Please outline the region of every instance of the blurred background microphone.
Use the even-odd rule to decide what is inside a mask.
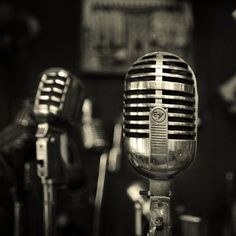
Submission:
[[[144,176],[150,179],[150,191],[147,193],[150,197],[150,222],[149,235],[154,235],[156,231],[163,231],[165,236],[170,234],[170,211],[169,206],[170,202],[169,187],[171,178],[184,169],[188,167],[195,157],[196,147],[198,98],[195,75],[189,65],[179,57],[173,54],[164,52],[153,52],[145,55],[136,61],[129,70],[125,79],[124,110],[124,142],[125,154],[134,168]]]
[[[23,150],[21,151],[23,152],[30,149],[31,150],[35,138],[34,135],[36,128],[36,124],[34,119],[32,102],[28,99],[23,102],[22,107],[18,112],[13,122],[0,132],[0,152],[7,156],[11,156],[15,151]],[[11,158],[7,158],[9,162],[12,162]],[[25,154],[25,158],[27,158],[26,156]]]
[[[86,149],[103,150],[106,146],[107,144],[105,138],[104,128],[102,122],[97,118],[93,118],[93,107],[92,100],[88,98],[85,98],[82,107],[82,122],[81,126],[82,132],[81,130],[83,144]]]
[[[122,120],[120,116],[117,121],[115,123],[113,133],[113,141],[111,149],[109,151],[109,155],[108,170],[111,172],[117,172],[119,171],[121,166],[122,152],[122,144],[123,146],[122,137]]]
[[[74,125],[78,123],[81,116],[81,109],[83,98],[83,87],[79,80],[73,75],[67,71],[61,68],[52,68],[43,72],[41,78],[35,98],[34,109],[35,117],[38,123],[38,128],[36,134],[37,141],[36,142],[37,168],[38,175],[41,179],[44,195],[44,235],[49,236],[58,235],[55,216],[56,206],[56,191],[59,186],[65,186],[68,181],[68,176],[71,169],[70,166],[75,163],[78,158],[70,156],[68,146],[69,146],[68,135],[71,131]]]
[[[22,107],[16,116],[13,122],[0,132],[0,151],[2,160],[1,161],[1,187],[5,186],[11,187],[12,191],[11,191],[13,199],[14,205],[14,236],[21,236],[26,234],[24,222],[25,218],[26,187],[24,182],[25,176],[24,169],[24,165],[28,162],[34,159],[35,148],[34,148],[36,124],[34,119],[32,102],[29,98],[23,102]]]
[[[235,21],[236,19],[236,9],[234,9],[232,13],[232,16]]]
[[[73,75],[67,71],[61,68],[51,68],[43,72],[38,88],[35,99],[34,108],[34,113],[37,121],[41,123],[46,122],[53,122],[62,121],[71,124],[75,124],[78,120],[81,115],[81,108],[83,97],[83,90],[81,82]]]

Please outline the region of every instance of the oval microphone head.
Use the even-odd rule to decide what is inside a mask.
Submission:
[[[34,113],[37,121],[42,122],[49,122],[57,120],[64,121],[71,123],[77,123],[78,119],[81,114],[81,109],[83,97],[83,87],[80,81],[72,74],[68,71],[62,68],[51,68],[46,70],[42,73],[40,81],[36,95],[34,105]]]
[[[197,128],[198,98],[196,80],[194,73],[188,64],[182,59],[174,54],[163,52],[154,52],[145,55],[136,61],[129,70],[125,78],[124,105],[124,120],[123,129],[125,153],[134,168],[143,175],[148,178],[159,180],[165,180],[173,177],[183,169],[187,168],[194,158],[197,144]]]

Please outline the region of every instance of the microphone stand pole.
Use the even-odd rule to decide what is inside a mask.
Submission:
[[[14,236],[24,236],[25,234],[25,192],[24,177],[24,173],[23,154],[19,153],[14,152],[13,157],[14,155],[14,168],[15,176],[16,176],[14,185],[13,189],[14,209]],[[17,158],[19,162],[19,163],[16,162]]]
[[[53,236],[57,235],[56,225],[55,218],[56,217],[55,212],[56,203],[54,189],[55,187],[53,182],[52,179],[50,179],[42,181],[43,187],[44,208],[44,232],[45,236]]]
[[[138,201],[136,201],[134,205],[135,219],[135,236],[142,236],[142,212],[143,214],[142,204]]]
[[[96,194],[95,201],[95,205],[93,221],[93,231],[92,235],[95,236],[99,236],[100,232],[101,216],[102,204],[104,192],[105,184],[106,180],[106,176],[108,160],[108,155],[105,151],[100,157],[99,168],[99,173],[98,177]]]
[[[63,185],[63,175],[61,162],[60,157],[60,137],[61,133],[59,130],[47,123],[38,124],[38,129],[36,135],[37,140],[36,143],[37,165],[37,171],[38,175],[41,179],[41,181],[43,188],[43,199],[44,229],[44,236],[57,236],[58,232],[56,222],[56,188]]]
[[[171,231],[170,208],[170,181],[166,180],[164,181],[150,180],[150,190],[148,194],[150,198],[150,208],[149,227],[149,231],[147,235],[148,236],[170,236],[172,235]]]

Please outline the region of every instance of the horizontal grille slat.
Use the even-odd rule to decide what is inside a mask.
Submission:
[[[170,113],[169,111],[168,116],[168,118],[169,120],[173,118],[180,118],[191,119],[195,119],[195,116],[193,115],[188,114],[176,113]],[[167,110],[170,111],[170,110],[171,109]]]
[[[126,78],[126,82],[130,82],[133,78],[134,81],[135,77],[137,79],[139,79],[147,77],[153,77],[155,81],[157,75],[159,75],[154,71],[152,71],[145,73],[142,71],[141,71],[138,73],[129,74]]]
[[[47,85],[47,81],[45,81],[42,85],[42,87],[39,87],[39,90],[43,89],[41,90],[44,91],[51,88],[51,89],[56,88],[57,88],[63,91],[65,87],[65,86],[61,84],[55,83],[55,81],[53,81],[48,84]]]
[[[176,56],[172,55],[163,55],[163,58],[166,59],[175,59],[179,60],[180,59]]]
[[[139,133],[148,133],[148,131],[147,130],[139,129],[130,129],[124,128],[125,133],[126,132]]]
[[[193,83],[193,80],[191,80],[192,76],[191,78],[192,75],[190,71],[182,69],[182,68],[171,67],[167,68],[169,67],[164,67],[163,69],[163,73],[165,73],[177,75],[181,75],[185,77],[190,78],[190,79]]]
[[[164,60],[163,63],[163,65],[172,66],[186,69],[187,70],[188,69],[188,65],[186,64],[187,63],[181,62],[178,60]]]
[[[195,128],[195,124],[192,122],[172,122],[174,121],[170,122],[168,119],[168,125],[171,126],[182,126],[191,127]]]
[[[61,103],[56,101],[50,100],[43,100],[39,99],[38,103],[41,105],[53,105],[51,106],[59,107]]]
[[[132,120],[126,120],[125,119],[124,124],[145,124],[149,125],[149,120],[136,120],[130,119]]]
[[[164,90],[174,91],[186,94],[186,93],[193,97],[194,94],[194,86],[189,84],[183,83],[174,82],[166,81],[160,81],[162,80],[154,81],[144,81],[146,80],[138,81],[133,81],[127,82],[127,79],[125,84],[126,90],[144,90],[146,89],[151,90],[155,90],[155,91],[159,90],[163,91]]]
[[[124,97],[126,100],[127,102],[127,99],[146,99],[150,98],[159,99],[168,99],[188,101],[194,103],[195,101],[196,100],[192,97],[181,96],[165,95],[145,94],[147,95],[135,94],[131,94],[129,95],[125,95]]]
[[[144,108],[146,109],[155,107],[158,104],[153,103],[149,103],[135,104],[137,103],[133,104],[132,103],[130,104],[125,104],[125,109],[128,108]],[[160,105],[164,108],[167,108],[180,109],[193,111],[196,109],[192,106],[179,105],[171,104],[162,104]]]
[[[168,133],[170,135],[195,135],[196,134],[195,131],[189,131],[175,130],[169,130]]]
[[[130,75],[129,73],[126,77],[126,82],[130,82],[128,81],[132,78],[144,78],[148,76],[152,76],[156,78],[159,77],[160,79],[161,77],[164,82],[163,77],[167,77],[175,79],[179,79],[183,81],[183,82],[185,81],[190,83],[193,84],[191,77],[184,75],[183,75],[180,73],[176,74],[172,74],[167,72],[161,72],[163,73],[157,72],[155,72],[155,69],[151,68],[146,68],[147,72],[144,71],[144,69],[138,69],[134,71],[130,71]]]

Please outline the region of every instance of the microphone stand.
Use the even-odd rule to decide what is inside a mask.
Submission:
[[[56,217],[55,211],[57,210],[55,209],[56,203],[55,195],[54,191],[55,185],[52,179],[44,179],[44,182],[42,179],[43,189],[44,207],[44,232],[45,236],[52,236],[57,235],[55,216]]]
[[[147,235],[148,236],[170,236],[172,235],[171,231],[170,208],[170,181],[167,180],[165,181],[150,180],[150,189],[148,193],[148,195],[150,198],[150,208],[149,227],[149,231]]]
[[[102,204],[105,186],[107,170],[108,160],[108,154],[105,152],[101,154],[100,159],[99,166],[99,170],[97,184],[96,194],[95,201],[95,205],[93,221],[93,231],[92,235],[95,236],[99,236],[100,232],[101,216]]]
[[[44,231],[44,236],[57,236],[58,234],[57,226],[56,221],[56,205],[57,201],[56,197],[56,188],[65,186],[65,173],[63,170],[63,161],[61,157],[60,146],[61,148],[61,139],[62,131],[48,123],[38,123],[38,129],[36,135],[37,140],[36,143],[37,167],[37,175],[41,178],[41,182],[43,186],[43,203]]]

